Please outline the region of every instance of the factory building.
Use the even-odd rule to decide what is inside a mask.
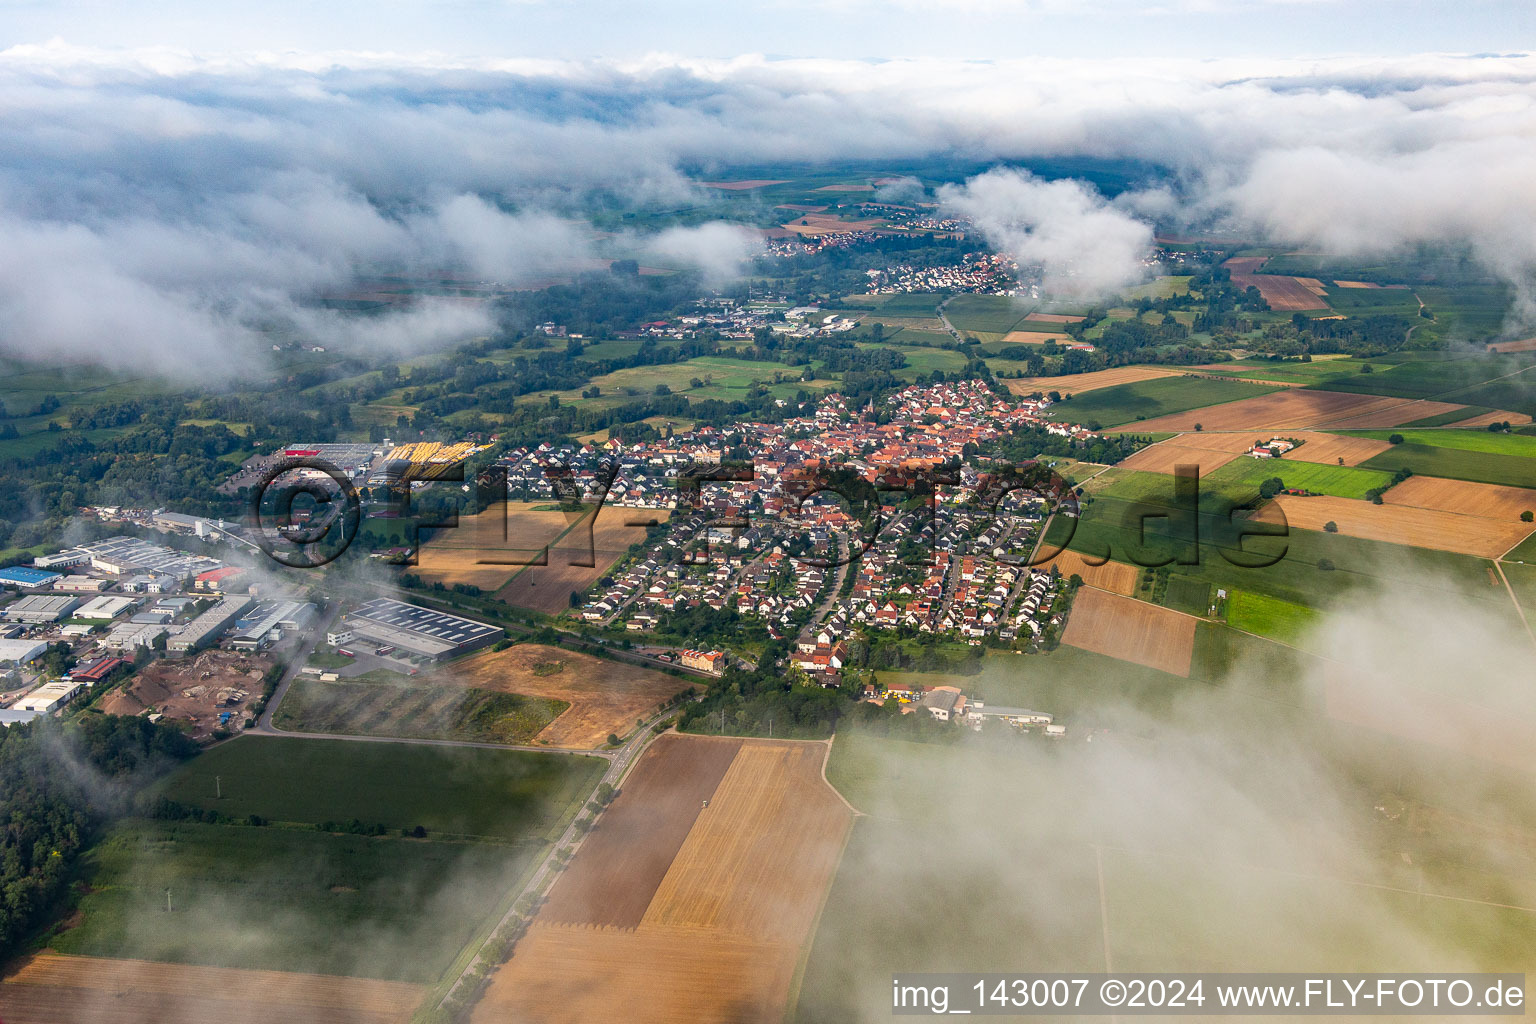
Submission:
[[[428,660],[442,660],[491,645],[504,636],[503,628],[387,598],[378,598],[365,603],[345,616],[345,629],[380,646],[390,646]]]
[[[253,602],[249,596],[224,597],[211,608],[191,621],[168,641],[167,648],[171,652],[184,654],[194,652],[212,644],[227,630]]]
[[[134,599],[128,597],[103,595],[92,599],[75,611],[74,617],[82,619],[109,620],[114,619],[135,605]]]
[[[71,613],[81,602],[80,598],[67,595],[34,595],[22,598],[0,611],[0,616],[9,621],[26,623],[35,625],[59,621]]]
[[[47,586],[61,577],[59,573],[21,566],[0,569],[0,583],[20,589],[35,589]]]
[[[284,633],[302,629],[315,618],[316,608],[312,603],[293,600],[276,600],[262,602],[235,624],[235,631],[230,641],[230,647],[242,650],[255,650],[281,639]]]
[[[26,664],[46,651],[48,645],[42,641],[15,639],[0,640],[0,665],[9,666],[16,666]]]

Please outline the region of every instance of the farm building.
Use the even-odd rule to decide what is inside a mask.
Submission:
[[[500,627],[386,598],[377,598],[361,605],[345,616],[345,628],[360,638],[366,638],[379,645],[392,646],[426,659],[441,660],[488,646],[501,639],[505,631]]]
[[[20,589],[34,589],[48,585],[59,578],[61,574],[36,568],[17,566],[0,569],[0,583]]]
[[[81,598],[65,595],[36,595],[23,598],[6,607],[0,615],[10,621],[34,624],[55,622],[69,615],[81,602]]]
[[[967,700],[958,688],[946,686],[935,686],[925,693],[918,705],[929,711],[933,718],[940,721],[958,721],[965,715]]]
[[[987,719],[999,719],[1016,726],[1035,725],[1049,725],[1053,720],[1053,714],[1021,708],[998,705],[989,705],[980,700],[975,700],[966,708],[966,719],[968,723],[978,724]]]

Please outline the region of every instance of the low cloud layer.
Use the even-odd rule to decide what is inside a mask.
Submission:
[[[1110,206],[1098,193],[1074,180],[1047,182],[1020,172],[1000,168],[974,178],[962,185],[942,187],[939,197],[948,208],[973,221],[993,248],[1011,255],[1020,263],[1044,267],[1044,295],[1056,297],[1093,298],[1112,295],[1148,276],[1147,259],[1154,243],[1150,225]]]
[[[1152,228],[1252,233],[1284,244],[1355,255],[1387,254],[1423,244],[1460,246],[1517,289],[1526,321],[1536,319],[1536,191],[1536,58],[1524,56],[1230,62],[1036,60],[1024,63],[649,59],[637,62],[474,62],[349,55],[205,60],[183,54],[89,52],[60,44],[0,51],[0,315],[0,352],[39,359],[104,363],[214,379],[260,367],[272,323],[301,325],[321,343],[426,348],[487,327],[462,309],[413,310],[359,321],[315,315],[310,299],[347,292],[379,272],[436,270],[514,285],[536,285],[608,256],[637,256],[726,278],[739,266],[752,236],[720,223],[644,237],[600,235],[581,218],[582,204],[596,194],[638,203],[685,205],[712,196],[693,184],[740,165],[787,162],[953,160],[1001,166],[1022,161],[1112,160],[1122,172],[1118,196],[996,169],[943,194],[952,206],[972,212],[997,246],[1045,263],[1053,286],[1068,294],[1124,284]]]

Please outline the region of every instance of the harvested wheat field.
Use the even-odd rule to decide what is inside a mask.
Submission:
[[[423,997],[423,989],[413,985],[350,978],[43,954],[28,958],[0,987],[0,1018],[8,1024],[151,1024],[186,1021],[216,1021],[220,1024],[269,1024],[274,1021],[356,1024],[405,1024]]]
[[[1192,616],[1116,594],[1086,587],[1078,590],[1061,642],[1079,648],[1185,677],[1189,675],[1197,619]]]
[[[852,813],[822,778],[825,744],[669,735],[671,749],[649,751],[635,771],[650,773],[645,791],[628,782],[508,962],[497,973],[471,1019],[478,1024],[498,1024],[507,1020],[559,1024],[604,1020],[649,1021],[779,1022],[789,1006],[797,963],[807,946],[850,826]],[[626,841],[597,844],[625,800],[638,823],[659,818],[669,831],[686,815],[692,825],[670,856],[665,876],[645,889],[646,905],[634,924],[610,924],[601,904],[594,906],[596,921],[575,921],[555,903],[558,891],[578,869],[631,904],[623,879],[631,875]],[[723,751],[732,752],[727,770],[711,775],[707,809],[702,807],[701,786],[687,765],[700,749],[713,760]],[[652,762],[658,753],[670,763],[658,769]]]
[[[1193,464],[1198,466],[1200,475],[1204,476],[1238,457],[1238,452],[1215,450],[1204,447],[1190,447],[1177,443],[1178,439],[1167,441],[1148,446],[1118,464],[1120,468],[1150,472],[1172,474],[1178,465]],[[1251,445],[1253,439],[1248,439],[1247,443]]]
[[[1403,505],[1449,512],[1507,522],[1519,522],[1520,513],[1530,510],[1536,511],[1536,490],[1415,475],[1390,489],[1382,496],[1387,505]]]
[[[501,651],[481,652],[442,669],[433,680],[467,687],[564,701],[571,705],[534,737],[534,742],[560,748],[589,750],[603,746],[609,733],[624,735],[644,716],[689,686],[687,681],[644,668],[559,648],[533,644],[520,644]]]
[[[1261,437],[1264,431],[1327,426],[1390,426],[1458,408],[1449,404],[1337,392],[1293,388],[1256,397],[1169,415],[1138,423],[1139,431],[1193,431],[1196,424],[1213,431],[1256,431]]]
[[[1065,324],[1082,322],[1086,317],[1080,315],[1058,314],[1039,312],[1031,312],[1024,317],[1025,321],[1033,322]]]
[[[1086,585],[1122,595],[1130,595],[1135,587],[1137,579],[1137,567],[1124,563],[1108,561],[1101,565],[1090,564],[1076,551],[1067,549],[1043,565],[1044,569],[1056,568],[1065,579],[1075,574],[1079,575]]]
[[[594,519],[589,517],[576,524],[550,548],[547,565],[527,565],[495,595],[506,603],[554,615],[570,609],[570,594],[583,592],[605,574],[633,545],[646,540],[645,521],[664,522],[671,512],[658,510],[603,507],[598,510]]]
[[[1389,443],[1377,439],[1344,436],[1317,432],[1299,431],[1287,435],[1306,442],[1284,456],[1285,460],[1310,462],[1335,465],[1355,466],[1391,447]]]
[[[490,592],[505,584],[523,565],[542,557],[543,550],[562,536],[580,517],[580,513],[565,513],[551,507],[551,502],[508,502],[473,515],[461,516],[457,527],[438,531],[419,550],[417,566],[411,571],[429,583],[440,582],[449,587],[457,583],[474,585]]]
[[[1486,346],[1488,351],[1501,353],[1531,351],[1536,349],[1536,337],[1525,339],[1491,343]]]
[[[808,213],[783,224],[781,228],[793,234],[805,236],[817,236],[827,234],[870,230],[883,225],[884,221],[878,219],[844,220],[831,213],[812,214]]]
[[[1006,333],[1001,340],[1005,343],[1042,344],[1049,342],[1064,343],[1071,340],[1070,336],[1062,333],[1044,331],[1014,330]]]
[[[1514,426],[1532,423],[1532,417],[1526,414],[1513,412],[1506,410],[1496,410],[1472,417],[1445,425],[1449,427],[1466,428],[1485,427],[1489,424],[1507,422]]]
[[[700,813],[702,801],[712,796],[742,746],[741,739],[700,737],[671,734],[660,737],[650,748],[624,784],[621,794],[601,818],[601,824],[583,844],[579,854],[555,885],[537,920],[547,923],[608,926],[631,929],[637,926]]]
[[[1047,393],[1054,390],[1064,395],[1074,395],[1123,384],[1167,376],[1183,375],[1184,370],[1159,367],[1134,366],[1115,368],[1075,375],[1051,377],[1029,377],[1002,381],[1013,394],[1026,395],[1037,392]],[[1148,428],[1142,424],[1137,424],[1137,432],[1143,432]]]
[[[1368,501],[1331,497],[1298,497],[1279,495],[1274,500],[1290,527],[1321,532],[1328,522],[1333,522],[1341,534],[1358,538],[1462,553],[1491,558],[1501,556],[1536,528],[1516,521],[1503,522],[1476,516],[1396,504],[1376,505]],[[1267,509],[1259,518],[1274,521]]]

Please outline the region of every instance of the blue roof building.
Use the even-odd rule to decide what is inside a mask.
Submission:
[[[46,585],[53,581],[61,578],[61,574],[41,569],[20,566],[0,569],[0,584],[15,586],[26,589],[31,589]]]

